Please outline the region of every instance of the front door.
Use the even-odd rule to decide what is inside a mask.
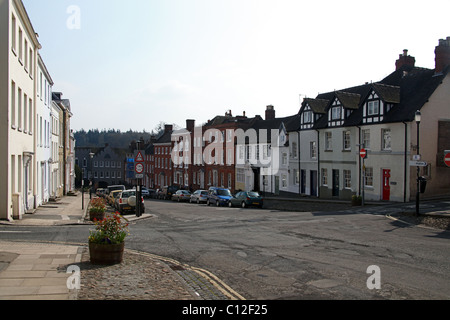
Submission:
[[[301,194],[305,194],[306,192],[306,170],[301,170]]]
[[[334,197],[338,197],[339,195],[339,170],[333,170],[332,173],[332,183],[333,181],[332,196]]]
[[[317,196],[317,171],[313,170],[311,171],[310,172],[310,195],[313,196]]]
[[[382,200],[385,201],[389,201],[390,199],[390,171],[392,170],[388,169],[383,169],[382,172],[383,189],[382,192]]]

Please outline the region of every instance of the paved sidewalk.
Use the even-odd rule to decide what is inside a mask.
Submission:
[[[69,286],[67,284],[69,277],[76,275],[70,271],[69,266],[80,262],[82,252],[78,246],[52,244],[21,242],[14,242],[0,241],[0,300],[75,300],[77,297],[77,290],[70,290],[69,287],[75,287],[76,281],[70,282]]]

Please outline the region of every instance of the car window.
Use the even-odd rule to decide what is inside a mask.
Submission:
[[[133,196],[135,196],[135,191],[125,191],[123,192],[122,193],[122,198],[127,198]]]
[[[259,197],[260,196],[258,192],[250,192],[248,193],[249,197]]]
[[[206,191],[202,191],[201,193],[202,195],[206,195],[209,193]]]
[[[231,195],[230,191],[226,189],[227,190],[223,189],[218,189],[220,190],[217,190],[218,195],[225,196],[229,196]]]

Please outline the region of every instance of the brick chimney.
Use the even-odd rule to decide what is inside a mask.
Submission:
[[[399,55],[399,59],[397,60],[395,64],[396,66],[396,70],[400,69],[403,65],[408,65],[414,67],[415,65],[415,58],[409,55],[408,54],[408,50],[406,49],[404,49],[402,54]]]
[[[435,73],[441,73],[447,65],[450,65],[450,37],[445,38],[447,39],[441,39],[439,40],[439,44],[435,49]]]
[[[173,125],[166,124],[165,126],[164,133],[167,133],[173,131]]]
[[[186,127],[187,131],[192,132],[194,131],[195,124],[195,120],[191,119],[187,119],[186,122]]]
[[[265,116],[265,120],[270,120],[275,119],[275,110],[273,105],[269,105],[266,107]]]

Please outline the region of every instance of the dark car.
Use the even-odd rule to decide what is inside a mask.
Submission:
[[[232,197],[229,203],[229,206],[239,206],[243,208],[254,206],[257,207],[262,208],[263,204],[263,199],[259,193],[254,191],[241,191],[243,192],[239,192],[233,197]]]
[[[231,193],[229,189],[213,187],[212,186],[209,190],[208,194],[207,205],[215,204],[217,206],[224,206],[228,205],[229,202],[232,197]]]
[[[173,194],[175,194],[179,189],[179,187],[177,186],[164,186],[162,189],[162,193],[161,195],[162,199],[167,200],[171,200]]]
[[[172,200],[180,202],[183,201],[189,201],[191,196],[191,194],[189,191],[185,190],[179,190],[174,194],[172,196]]]

